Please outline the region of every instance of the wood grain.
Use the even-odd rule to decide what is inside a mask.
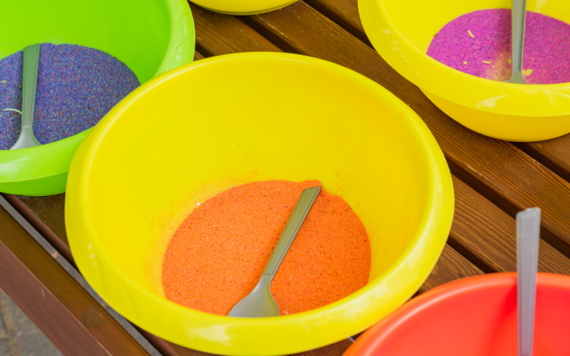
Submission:
[[[516,220],[511,217],[493,204],[477,193],[465,183],[454,177],[454,183],[456,194],[456,212],[452,228],[451,239],[457,242],[463,248],[458,250],[465,255],[472,254],[481,260],[495,272],[503,272],[516,271]],[[539,271],[570,275],[570,259],[558,251],[541,238],[539,250]]]
[[[484,274],[484,272],[479,269],[454,249],[448,245],[446,245],[443,250],[441,255],[430,275],[419,290],[417,294],[420,294],[430,289],[457,279]]]
[[[0,286],[64,355],[149,355],[117,322],[114,318],[86,292],[1,206],[0,209]]]
[[[363,29],[360,19],[358,8],[355,1],[316,0],[305,0],[306,3],[342,27],[363,42],[371,46],[370,42]]]
[[[358,0],[306,0],[305,2],[316,9],[325,14],[333,21],[337,22],[343,28],[343,24],[347,24],[361,33],[365,35],[364,30],[360,19],[358,7]],[[340,23],[335,19],[340,19]]]
[[[318,355],[323,356],[339,356],[343,354],[353,342],[347,339],[321,348],[316,350],[295,354],[297,356],[314,356]]]
[[[200,7],[190,3],[196,27],[196,35],[197,47],[207,56],[233,53],[259,51],[278,51],[280,49],[249,27],[245,25],[235,17],[216,13],[205,10]],[[239,37],[239,44],[234,40]]]
[[[64,224],[64,194],[46,197],[33,197],[17,196],[9,194],[1,194],[33,227],[73,266],[77,269],[70,250]]]
[[[527,143],[515,143],[514,145],[528,154],[562,177],[567,181],[570,181],[570,134],[562,137],[546,141]]]

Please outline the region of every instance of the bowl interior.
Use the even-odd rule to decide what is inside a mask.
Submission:
[[[399,355],[439,355],[494,356],[517,355],[518,346],[517,325],[517,299],[516,274],[504,274],[473,279],[475,283],[469,281],[451,284],[445,293],[425,299],[409,308],[388,320],[376,329],[371,329],[370,345],[364,346],[367,352],[350,354],[370,355],[374,354]],[[570,280],[567,276],[539,275],[536,300],[534,351],[533,355],[541,356],[552,355],[567,355],[570,348],[570,343],[566,331],[570,326]]]
[[[328,191],[343,196],[362,220],[369,234],[372,247],[372,267],[370,280],[377,278],[402,255],[403,251],[413,243],[424,220],[433,174],[423,139],[402,105],[374,83],[345,70],[330,71],[338,67],[330,64],[318,66],[305,62],[299,56],[276,59],[251,56],[212,61],[207,65],[195,65],[162,83],[155,81],[129,105],[113,123],[104,127],[104,138],[98,146],[89,172],[86,208],[102,247],[128,276],[148,290],[162,295],[160,276],[162,258],[170,237],[196,204],[234,185],[252,181],[279,179],[297,181],[319,179]]]
[[[7,10],[5,5],[1,6],[10,16],[0,23],[0,59],[12,54],[31,44],[47,42],[59,44],[63,43],[87,46],[109,53],[125,63],[136,75],[140,82],[144,82],[154,76],[166,53],[170,38],[171,21],[166,1],[110,0],[94,0],[76,1],[56,0],[52,1],[31,0],[9,2]]]
[[[400,32],[403,37],[421,52],[426,53],[433,36],[447,23],[464,14],[478,10],[498,8],[511,8],[511,0],[490,0],[468,1],[443,0],[427,1],[418,0],[402,1],[389,1],[383,0],[383,6],[393,24]],[[539,13],[570,23],[570,14],[566,1],[527,0],[527,10]]]

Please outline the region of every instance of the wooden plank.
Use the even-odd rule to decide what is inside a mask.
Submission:
[[[339,25],[366,44],[371,45],[369,40],[365,33],[360,20],[358,9],[356,1],[316,0],[305,0],[306,3]]]
[[[305,0],[305,2],[322,13],[326,15],[331,19],[343,27],[344,24],[347,24],[361,33],[364,34],[364,29],[361,22],[358,9],[358,0]]]
[[[67,239],[64,223],[64,194],[46,197],[31,197],[17,196],[9,194],[3,194],[1,195],[31,224],[73,267],[77,269],[70,250]],[[49,226],[45,222],[50,222]]]
[[[301,1],[279,11],[249,17],[258,26],[257,31],[271,33],[301,53],[335,62],[359,72],[381,84],[413,108],[424,120],[438,141],[450,164],[452,171],[460,178],[503,209],[512,217],[518,211],[531,206],[539,206],[543,212],[543,235],[547,241],[570,257],[570,224],[566,224],[570,217],[570,184],[511,144],[507,142],[487,138],[465,128],[449,118],[429,101],[418,88],[399,75],[371,48],[303,2]]]
[[[149,355],[120,325],[113,317],[90,296],[4,209],[0,207],[0,286],[64,355]]]
[[[294,355],[298,356],[313,356],[317,355],[328,356],[341,356],[352,343],[352,341],[346,339],[339,342],[323,347],[319,349],[300,353]]]
[[[212,12],[190,3],[196,27],[196,36],[197,46],[206,55],[219,55],[233,53],[257,51],[281,51],[276,46],[249,27],[244,25],[235,17]],[[237,36],[241,40],[237,43],[234,41]]]
[[[545,141],[530,143],[514,143],[517,147],[525,152],[568,181],[570,181],[570,134],[556,139]]]
[[[456,193],[456,210],[450,239],[456,243],[458,251],[464,255],[472,255],[483,262],[490,269],[486,272],[501,272],[516,271],[516,220],[511,217],[486,199],[460,180],[454,177],[454,185]],[[570,275],[570,259],[561,253],[541,238],[539,253],[539,271]]]
[[[2,194],[3,197],[27,220],[73,267],[77,269],[70,250],[65,227],[64,216],[65,194],[60,194],[52,196],[40,197],[17,196],[9,194]],[[198,60],[206,58],[196,50],[194,60]]]
[[[417,294],[420,294],[428,290],[443,284],[454,280],[483,274],[483,272],[450,246],[446,245],[439,260],[425,282],[419,290]]]

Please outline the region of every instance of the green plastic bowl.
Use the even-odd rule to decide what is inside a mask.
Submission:
[[[134,72],[142,84],[157,75],[192,61],[194,55],[195,35],[193,20],[188,3],[183,0],[85,0],[78,1],[57,0],[2,1],[0,11],[3,15],[0,24],[0,60],[31,44],[48,42],[58,44],[66,43],[87,46],[109,53],[123,62]],[[72,157],[84,137],[89,133],[90,129],[68,138],[41,146],[17,150],[0,150],[0,192],[34,196],[52,195],[65,192],[67,176]]]

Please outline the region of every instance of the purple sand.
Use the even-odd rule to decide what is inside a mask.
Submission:
[[[511,9],[490,9],[472,12],[461,16],[448,23],[439,31],[430,44],[427,54],[431,57],[448,66],[471,75],[498,81],[505,81],[509,79],[511,74]],[[523,64],[523,76],[528,84],[550,84],[570,82],[570,25],[554,18],[533,12],[527,11]]]
[[[107,53],[91,48],[74,45],[57,45],[45,43],[41,44],[33,127],[34,135],[41,144],[47,144],[76,134],[93,126],[116,104],[140,84],[134,73],[123,63]],[[21,51],[0,60],[0,149],[8,149],[14,145],[20,133],[21,114],[3,109],[14,109],[21,110],[22,90],[23,52]]]

